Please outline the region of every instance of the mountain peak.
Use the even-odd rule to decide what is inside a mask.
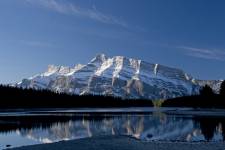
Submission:
[[[73,69],[78,70],[85,66],[86,65],[80,64],[78,64],[73,67],[75,68]]]
[[[198,93],[200,87],[206,84],[212,85],[213,89],[217,89],[220,85],[221,81],[214,81],[214,82],[194,80],[191,76],[179,69],[169,67],[157,64],[149,63],[138,59],[132,58],[128,58],[124,56],[120,56],[108,57],[104,54],[97,54],[87,65],[83,65],[79,64],[72,68],[68,67],[51,65],[48,66],[48,71],[23,81],[17,84],[17,86],[24,87],[39,89],[48,89],[54,91],[70,93],[77,94],[94,94],[109,95],[130,98],[138,98],[143,97],[147,99],[165,99],[194,94]]]
[[[57,66],[50,64],[52,65],[48,65],[47,73],[48,71],[48,73],[55,72],[59,71],[60,67],[61,66]]]
[[[99,53],[101,54],[97,54],[96,57],[99,58],[103,58],[107,56],[103,53]]]
[[[107,60],[108,57],[106,55],[102,53],[103,54],[97,54],[91,61],[91,63],[97,63],[95,62],[100,63],[101,63]]]

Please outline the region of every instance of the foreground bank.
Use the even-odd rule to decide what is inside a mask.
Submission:
[[[81,139],[77,140],[65,141],[49,144],[43,144],[30,146],[26,146],[17,148],[13,148],[12,150],[50,150],[48,149],[55,150],[70,150],[74,149],[79,150],[106,150],[104,149],[111,150],[120,150],[118,149],[125,150],[175,150],[224,150],[225,148],[225,142],[208,142],[210,143],[204,142],[189,143],[185,142],[143,142],[130,137],[122,136],[98,136],[100,137],[96,137]]]

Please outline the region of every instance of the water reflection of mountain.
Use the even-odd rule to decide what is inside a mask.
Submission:
[[[114,116],[100,115],[79,115],[71,116],[67,115],[51,116],[31,116],[9,117],[0,117],[0,133],[15,132],[24,137],[42,142],[44,143],[62,140],[72,139],[76,139],[100,135],[128,135],[144,140],[168,140],[191,141],[202,141],[200,140],[216,141],[225,140],[225,118],[194,117],[194,118],[189,117],[175,116],[168,116],[162,113],[155,113],[152,115],[118,115]]]

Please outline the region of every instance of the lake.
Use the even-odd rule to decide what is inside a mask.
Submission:
[[[210,115],[210,113],[204,113],[204,115],[197,115],[201,113],[191,111],[188,113],[168,113],[171,111],[163,111],[157,110],[145,111],[149,108],[145,108],[144,111],[137,109],[140,111],[129,111],[129,109],[119,109],[119,111],[114,111],[103,109],[93,111],[89,108],[84,111],[80,110],[38,111],[30,111],[10,112],[0,113],[0,149],[3,149],[7,147],[16,147],[26,145],[45,143],[50,143],[65,140],[77,139],[96,136],[111,135],[121,135],[130,136],[145,141],[181,141],[185,142],[218,141],[225,141],[225,115]]]

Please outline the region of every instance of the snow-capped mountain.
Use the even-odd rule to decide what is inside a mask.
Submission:
[[[25,88],[46,89],[59,92],[63,92],[82,95],[87,94],[107,95],[118,96],[124,98],[136,98],[157,99],[161,99],[172,98],[186,95],[197,94],[201,86],[205,84],[205,81],[196,80],[181,70],[165,66],[158,64],[154,64],[143,61],[137,59],[127,58],[122,56],[108,57],[104,54],[100,54],[91,60],[88,64],[84,65],[79,64],[74,67],[69,67],[49,65],[47,71],[43,73],[39,74],[27,79],[23,79],[22,82],[17,83],[16,86]],[[220,81],[216,82],[217,85],[220,85]]]

